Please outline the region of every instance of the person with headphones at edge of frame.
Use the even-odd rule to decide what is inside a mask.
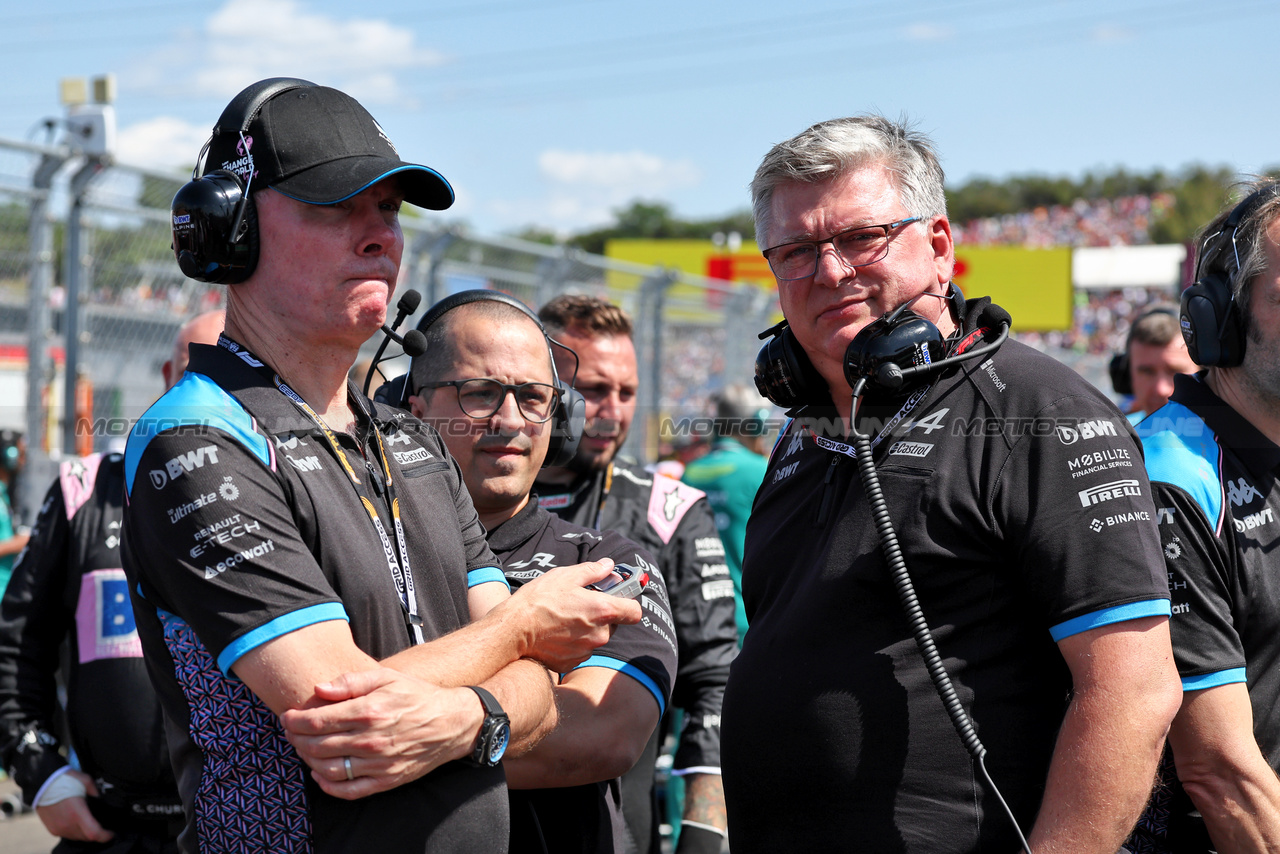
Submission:
[[[557,569],[526,585],[516,608],[458,472],[439,436],[405,413],[370,402],[346,376],[362,343],[383,325],[404,249],[398,214],[402,201],[439,211],[453,203],[453,188],[433,169],[403,161],[371,114],[344,92],[290,77],[256,82],[234,98],[220,116],[191,182],[178,191],[172,206],[174,253],[187,276],[229,285],[225,329],[216,346],[192,346],[188,372],[135,425],[125,450],[126,509],[122,550],[143,650],[165,712],[186,818],[180,846],[197,851],[504,851],[508,836],[508,806],[500,760],[507,749],[520,753],[557,722],[547,667],[562,673],[607,641],[614,624],[640,620],[640,605],[583,588],[610,575],[608,561]],[[361,724],[335,733],[329,721],[350,718]]]
[[[1143,311],[1132,321],[1123,352],[1115,355],[1109,363],[1109,375],[1116,394],[1131,397],[1127,417],[1134,425],[1165,404],[1172,393],[1175,375],[1196,373],[1197,367],[1189,355],[1179,327],[1177,308],[1170,306],[1157,306]]]
[[[756,364],[760,392],[794,416],[775,445],[747,527],[742,582],[749,631],[730,675],[724,703],[724,782],[734,854],[848,848],[881,852],[1117,851],[1143,809],[1180,695],[1168,641],[1169,597],[1152,505],[1132,428],[1111,402],[1068,367],[1008,338],[1009,315],[986,298],[966,300],[951,282],[955,259],[940,166],[929,137],[876,114],[820,122],[767,152],[751,184],[757,237],[777,282],[785,321],[768,331]]]
[[[513,587],[520,587],[552,568],[606,557],[632,568],[648,581],[640,595],[647,618],[642,624],[623,626],[589,659],[560,678],[555,691],[562,724],[525,755],[504,762],[511,804],[511,854],[590,854],[627,851],[619,777],[636,763],[670,698],[677,652],[665,583],[655,557],[618,533],[594,531],[565,522],[541,507],[531,489],[541,467],[562,464],[574,454],[584,426],[584,399],[560,377],[552,353],[564,347],[547,335],[536,315],[522,303],[499,292],[473,289],[444,298],[424,315],[417,328],[425,337],[425,351],[413,358],[407,382],[398,397],[424,422],[437,426],[458,465],[487,532],[487,539]]]
[[[1128,846],[1134,852],[1264,851],[1280,848],[1280,722],[1275,715],[1280,699],[1280,645],[1280,561],[1277,557],[1280,501],[1280,303],[1280,183],[1270,178],[1249,185],[1242,201],[1224,210],[1204,228],[1197,242],[1196,281],[1182,295],[1179,319],[1191,358],[1204,369],[1194,376],[1177,375],[1171,399],[1138,427],[1156,503],[1173,604],[1170,632],[1185,699],[1171,727],[1163,781]]]

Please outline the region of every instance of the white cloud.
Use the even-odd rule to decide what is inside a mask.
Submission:
[[[692,161],[668,159],[641,151],[621,152],[588,152],[551,149],[539,154],[537,165],[547,190],[540,196],[506,197],[485,202],[483,212],[486,219],[496,222],[501,230],[516,229],[532,224],[564,234],[605,225],[613,221],[615,211],[636,199],[652,200],[672,191],[698,185],[702,175]],[[462,216],[472,214],[472,207],[459,205]]]
[[[207,20],[202,29],[188,33],[180,42],[153,53],[133,75],[140,85],[158,90],[172,87],[176,73],[191,95],[226,99],[256,80],[274,76],[299,77],[334,86],[367,103],[403,102],[407,97],[397,79],[397,72],[442,64],[446,58],[440,53],[417,45],[414,32],[371,17],[342,19],[307,10],[298,0],[229,0]]]
[[[648,193],[696,184],[701,176],[691,160],[669,161],[657,156],[638,151],[613,153],[594,152],[574,152],[556,149],[543,151],[538,160],[539,171],[554,183],[572,186],[593,187],[619,191],[625,194]]]
[[[172,117],[158,117],[119,130],[117,134],[117,159],[122,163],[144,166],[155,169],[174,169],[189,168],[209,135],[209,127],[194,125]]]
[[[914,41],[935,42],[949,40],[953,37],[954,31],[949,27],[926,23],[918,23],[906,27],[905,32],[908,39]]]
[[[1131,41],[1133,37],[1133,32],[1123,27],[1108,25],[1099,25],[1093,29],[1090,35],[1093,42],[1106,44],[1109,43],[1118,43]]]

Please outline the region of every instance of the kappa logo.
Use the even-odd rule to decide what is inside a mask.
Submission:
[[[308,444],[301,436],[291,433],[287,439],[283,439],[279,437],[273,437],[274,444],[279,451],[291,451],[301,446],[307,446]]]
[[[178,456],[168,461],[162,469],[150,470],[149,475],[154,488],[158,490],[163,489],[170,481],[174,480],[187,472],[203,467],[207,461],[214,465],[218,464],[217,447],[210,444]]]
[[[1087,507],[1118,498],[1142,496],[1139,481],[1131,479],[1108,482],[1078,492],[1082,507]]]
[[[1261,493],[1251,484],[1242,477],[1234,482],[1228,480],[1228,497],[1232,506],[1241,506],[1251,503],[1256,497],[1261,497]]]
[[[1081,421],[1074,427],[1059,424],[1056,429],[1061,443],[1065,445],[1072,445],[1079,441],[1108,436],[1118,436],[1115,424],[1105,418],[1096,420]]]

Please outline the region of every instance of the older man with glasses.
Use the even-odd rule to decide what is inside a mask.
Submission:
[[[1112,404],[1069,369],[1005,337],[1010,317],[986,298],[966,301],[951,281],[955,258],[940,168],[929,139],[877,115],[818,123],[768,152],[752,184],[757,237],[776,278],[784,317],[756,363],[760,390],[794,416],[773,452],[747,528],[741,587],[751,630],[730,673],[723,716],[723,769],[732,851],[1013,852],[1116,852],[1144,806],[1179,692],[1168,636],[1169,597],[1150,492],[1132,429]]]

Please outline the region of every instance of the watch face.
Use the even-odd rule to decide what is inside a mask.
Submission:
[[[493,733],[487,758],[490,764],[495,765],[500,761],[504,754],[510,738],[510,727],[508,721],[504,720],[497,724]]]

